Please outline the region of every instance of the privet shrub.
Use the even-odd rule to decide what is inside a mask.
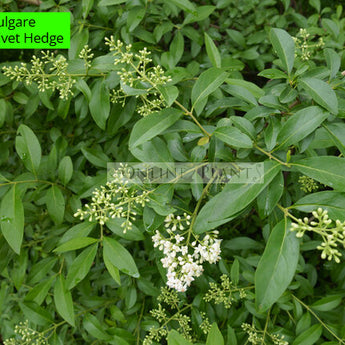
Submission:
[[[345,116],[344,59],[345,23],[342,4],[283,0],[143,1],[139,0],[25,1],[0,0],[1,11],[70,11],[72,15],[71,48],[67,51],[3,51],[0,78],[0,225],[0,334],[4,344],[167,344],[171,345],[202,344],[345,344],[345,313],[343,304],[345,281],[344,245],[345,241]],[[107,175],[108,162],[230,162],[237,166],[242,162],[261,163],[261,183],[220,181],[217,172],[206,184],[201,178],[190,183],[156,184],[151,181],[142,185],[125,182],[129,167],[124,165]]]

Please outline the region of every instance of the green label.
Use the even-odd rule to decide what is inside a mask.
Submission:
[[[70,49],[70,13],[68,12],[57,13],[47,12],[42,13],[34,12],[0,12],[0,49]]]

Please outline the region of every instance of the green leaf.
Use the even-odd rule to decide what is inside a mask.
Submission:
[[[320,0],[309,0],[309,2],[310,6],[311,6],[316,9],[319,14],[321,7],[321,5]]]
[[[109,273],[114,280],[118,285],[121,285],[121,280],[119,270],[118,268],[114,266],[106,256],[103,256],[105,266],[107,269]]]
[[[224,345],[224,339],[217,325],[218,324],[214,322],[212,325],[207,337],[206,344],[207,345],[213,345],[215,344],[220,345]]]
[[[295,273],[298,261],[299,253],[299,242],[294,233],[290,231],[290,220],[284,219],[273,228],[263,254],[259,262],[255,275],[255,288],[256,304],[260,311],[264,312],[270,308],[275,303],[288,287]]]
[[[221,68],[221,57],[219,52],[216,46],[213,41],[206,32],[204,35],[206,50],[208,56],[213,66],[213,67],[220,68]]]
[[[304,78],[299,81],[299,83],[303,88],[312,98],[315,102],[322,106],[335,115],[338,114],[338,101],[335,93],[331,86],[327,83],[319,79],[315,78]]]
[[[20,198],[18,190],[16,183],[3,197],[2,199],[0,211],[1,229],[3,235],[10,246],[17,254],[20,254],[21,246],[23,240],[24,228],[24,210],[21,198]]]
[[[41,147],[39,142],[36,136],[32,130],[28,126],[21,124],[16,132],[22,136],[16,136],[15,146],[17,152],[24,164],[27,169],[36,175],[39,168],[40,163],[41,159]]]
[[[61,253],[74,250],[80,249],[90,245],[97,242],[99,240],[98,239],[87,237],[80,237],[78,238],[74,238],[68,241],[57,247],[54,251],[54,252]]]
[[[112,339],[112,337],[104,331],[104,327],[100,322],[94,315],[90,314],[86,314],[86,315],[83,319],[83,326],[87,332],[97,339],[108,341]]]
[[[98,79],[92,88],[91,99],[89,106],[90,112],[94,120],[99,127],[104,130],[106,126],[106,120],[108,119],[110,111],[110,106],[109,91],[104,80]]]
[[[131,132],[129,142],[130,150],[146,142],[160,134],[165,130],[174,124],[182,115],[182,111],[172,108],[167,108],[158,112],[152,113],[136,122]]]
[[[262,177],[263,183],[245,183],[227,184],[221,192],[214,196],[211,200],[206,203],[197,216],[194,226],[194,231],[199,234],[209,230],[214,229],[220,225],[225,223],[232,219],[258,196],[267,185],[268,185],[281,169],[278,163],[271,161],[264,161],[264,174]]]
[[[196,8],[194,4],[191,1],[187,0],[171,0],[170,2],[174,4],[178,7],[183,10],[191,13],[195,13],[196,12]]]
[[[94,4],[94,0],[82,0],[82,12],[84,20],[88,15],[90,10],[91,10]]]
[[[131,153],[138,159],[143,162],[169,162],[173,161],[173,159],[164,140],[158,137],[156,137],[133,149],[131,149]]]
[[[236,148],[252,148],[253,146],[252,140],[245,134],[243,133],[238,129],[234,127],[218,127],[214,132],[215,137],[219,139],[229,145]]]
[[[323,111],[320,107],[316,106],[312,106],[301,109],[290,117],[288,119],[284,124],[279,133],[277,139],[279,144],[278,149],[285,148],[292,144],[296,144],[315,130],[329,115],[329,114]]]
[[[59,178],[64,185],[68,185],[66,184],[71,180],[73,173],[73,164],[71,159],[69,156],[65,156],[60,162],[59,164],[58,173]]]
[[[240,116],[231,116],[230,119],[232,124],[236,127],[240,129],[240,131],[244,133],[254,140],[256,136],[256,132],[255,128],[251,122],[245,118]]]
[[[68,273],[66,280],[66,285],[69,290],[76,286],[79,282],[83,280],[89,272],[94,261],[98,247],[97,243],[84,250],[78,255],[69,268]]]
[[[95,222],[91,222],[85,221],[83,222],[78,224],[72,227],[64,233],[64,234],[60,240],[59,243],[64,243],[72,239],[84,237],[89,235],[91,231],[95,228],[96,224]]]
[[[83,30],[79,30],[74,33],[71,37],[70,44],[70,48],[68,51],[68,59],[70,60],[77,59],[80,52],[83,48],[84,46],[88,44],[89,36],[89,30],[85,27],[84,26]],[[70,68],[68,68],[68,73],[85,73],[85,67],[82,60],[78,59],[79,67],[83,68],[81,70],[80,68],[76,71],[72,72]],[[52,108],[48,108],[54,110],[54,106],[53,105],[47,97],[46,102]],[[47,93],[46,92],[42,93],[39,93],[41,99],[43,103],[44,102],[42,98],[41,98],[41,95],[46,95]]]
[[[345,216],[344,212],[345,206],[345,193],[343,193],[332,191],[323,191],[315,193],[309,194],[300,199],[294,204],[290,207],[301,211],[310,213],[320,207],[328,211],[329,217],[332,219],[338,219],[342,222],[345,221]]]
[[[321,156],[319,157],[313,157],[302,159],[292,163],[292,166],[302,173],[324,184],[340,191],[345,191],[345,176],[343,172],[345,171],[345,158],[336,157],[330,156]]]
[[[47,279],[38,284],[33,288],[30,291],[25,297],[25,301],[32,301],[38,304],[39,305],[41,305],[46,297],[52,285],[54,278],[55,277],[51,277]]]
[[[278,135],[282,126],[280,120],[273,116],[268,117],[268,125],[264,132],[264,138],[266,146],[268,151],[271,151],[276,146],[277,142]]]
[[[167,106],[170,107],[176,99],[179,93],[179,91],[177,87],[172,85],[170,86],[159,86],[158,88],[161,93],[163,96]]]
[[[317,342],[320,337],[322,333],[322,325],[318,324],[315,324],[301,334],[293,341],[292,345],[311,345]]]
[[[128,30],[131,32],[138,26],[144,17],[145,15],[146,9],[144,8],[146,7],[136,6],[132,8],[131,9],[128,14],[127,21]]]
[[[190,24],[190,23],[202,21],[209,17],[211,13],[215,10],[215,6],[209,6],[205,5],[207,6],[200,6],[196,8],[196,12],[194,13],[190,13],[185,16],[185,20],[183,21],[182,25]]]
[[[273,69],[266,69],[259,73],[258,76],[267,78],[268,79],[287,79],[288,77],[285,73],[277,69],[271,68]]]
[[[86,159],[92,164],[98,167],[105,168],[107,167],[107,163],[111,161],[110,160],[108,156],[103,152],[99,149],[87,148],[82,148],[81,150]]]
[[[259,98],[265,95],[265,91],[259,87],[255,84],[242,79],[227,78],[226,81],[226,82],[228,85],[239,86],[245,89],[250,93],[256,98]]]
[[[19,302],[19,305],[24,314],[25,318],[29,320],[35,324],[42,326],[46,326],[54,323],[54,319],[50,313],[45,309],[41,307],[36,303],[32,301],[27,301],[23,302]]]
[[[270,39],[273,46],[284,67],[290,76],[294,63],[295,51],[295,44],[291,36],[284,30],[276,28],[272,28],[270,32]]]
[[[327,312],[332,310],[339,306],[342,301],[342,297],[338,295],[334,295],[336,296],[329,296],[322,298],[316,302],[311,305],[310,307],[315,310],[319,311],[323,311]]]
[[[72,296],[70,292],[66,287],[65,280],[61,274],[57,278],[54,288],[54,301],[56,309],[63,319],[68,322],[71,326],[75,326],[74,308],[73,303]]]
[[[227,327],[227,343],[225,344],[230,345],[235,345],[239,344],[237,342],[236,334],[233,328],[229,325]]]
[[[202,73],[197,80],[192,88],[191,99],[192,104],[193,108],[197,107],[202,102],[213,92],[222,85],[226,78],[227,78],[228,74],[220,69],[216,68],[210,68]]]
[[[261,192],[257,198],[257,205],[260,217],[262,218],[266,217],[271,214],[273,210],[277,205],[278,202],[282,196],[284,189],[284,183],[283,174],[279,172],[274,178],[270,184]]]
[[[256,99],[254,95],[248,89],[243,86],[239,85],[226,85],[222,87],[224,91],[225,91],[235,97],[245,101],[246,102],[253,105],[257,106],[258,104]]]
[[[168,335],[167,339],[168,343],[168,345],[192,345],[189,341],[185,339],[182,335],[175,330],[171,330]]]
[[[121,271],[135,278],[137,278],[140,276],[136,265],[134,260],[132,256],[119,242],[114,239],[108,237],[104,237],[103,242],[104,246],[103,255],[116,267]]]
[[[169,50],[168,52],[163,53],[161,57],[161,61],[162,65],[168,69],[173,70],[183,55],[184,51],[184,38],[180,31],[177,31],[170,45]]]
[[[98,6],[108,6],[115,5],[119,4],[124,3],[127,1],[125,0],[101,0],[98,4]]]
[[[332,123],[328,125],[324,124],[323,123],[323,128],[327,131],[329,135],[331,140],[333,141],[335,145],[339,150],[342,154],[344,158],[345,154],[345,123]]]
[[[339,24],[334,21],[334,20],[327,18],[322,18],[321,22],[322,24],[322,26],[326,32],[332,34],[332,35],[335,40],[338,39],[340,32],[339,28]]]
[[[106,222],[106,226],[115,234],[121,237],[131,241],[140,241],[145,239],[145,237],[141,231],[133,224],[131,230],[126,232],[125,234],[123,231],[123,227],[121,227],[122,223],[127,219],[119,218],[111,218]]]
[[[52,185],[52,187],[47,191],[46,196],[46,203],[49,215],[50,215],[55,224],[60,224],[63,222],[65,210],[65,202],[64,197],[60,189],[57,185]]]
[[[337,53],[333,50],[334,49],[326,48],[323,50],[327,65],[330,71],[330,79],[336,78],[335,77],[339,70],[341,65],[341,59],[338,53]]]
[[[231,267],[231,273],[230,271],[231,281],[236,285],[237,285],[239,281],[239,261],[236,259],[235,259]]]

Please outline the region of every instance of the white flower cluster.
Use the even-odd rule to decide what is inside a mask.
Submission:
[[[132,223],[136,218],[137,213],[136,210],[138,206],[144,207],[149,200],[148,196],[150,192],[145,190],[139,193],[136,187],[130,186],[127,179],[128,177],[128,169],[126,166],[122,166],[114,172],[112,181],[107,182],[106,186],[101,186],[100,189],[96,189],[93,192],[92,202],[89,204],[85,204],[85,210],[80,209],[73,215],[81,220],[86,218],[90,221],[97,220],[102,226],[111,218],[123,218],[124,220],[121,225],[124,233],[132,228]]]
[[[167,283],[168,287],[173,288],[180,292],[185,292],[194,280],[202,274],[203,270],[202,264],[206,261],[212,264],[217,262],[220,258],[220,246],[221,240],[217,239],[218,231],[214,231],[210,234],[207,234],[201,241],[197,236],[191,244],[189,241],[191,228],[180,235],[177,231],[184,231],[185,225],[190,225],[190,216],[185,213],[183,218],[179,216],[176,217],[172,214],[166,217],[165,222],[166,231],[171,236],[168,238],[164,237],[158,230],[152,238],[154,246],[158,248],[165,256],[161,260],[163,267],[167,269]],[[187,241],[185,236],[187,233]]]

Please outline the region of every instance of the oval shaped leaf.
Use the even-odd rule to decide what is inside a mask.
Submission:
[[[322,333],[322,326],[319,324],[315,324],[298,336],[292,344],[293,345],[311,345],[315,343],[320,337]]]
[[[292,70],[294,64],[295,52],[295,44],[291,36],[284,30],[276,28],[272,28],[270,32],[270,39],[273,46],[285,69],[287,70],[288,74],[290,74]]]
[[[116,267],[121,271],[127,274],[136,278],[140,277],[137,267],[133,258],[129,252],[116,240],[105,236],[103,242],[104,246],[103,255]]]
[[[58,186],[54,185],[47,191],[46,196],[46,203],[49,215],[50,215],[55,224],[61,224],[63,221],[65,209],[65,202],[64,197],[61,191]]]
[[[320,157],[315,157],[307,158],[297,161],[292,164],[297,170],[306,175],[324,184],[340,191],[345,191],[345,177],[344,173],[345,169],[345,158],[336,157],[330,156],[322,156]]]
[[[103,80],[97,80],[92,89],[91,98],[89,105],[90,112],[94,120],[99,127],[104,130],[106,125],[106,121],[109,115],[110,111],[110,106],[109,91],[106,85]]]
[[[98,244],[94,244],[80,253],[73,262],[69,269],[68,274],[66,280],[66,285],[68,289],[72,289],[75,286],[82,280],[84,279],[89,272],[92,265],[98,249]]]
[[[1,230],[3,235],[10,246],[17,254],[20,254],[21,245],[23,240],[24,228],[24,210],[23,206],[22,201],[19,196],[17,189],[15,184],[6,194],[3,198],[1,204],[0,212],[1,226]]]
[[[194,85],[192,90],[191,99],[192,104],[193,108],[194,108],[203,101],[213,92],[219,87],[223,84],[228,75],[228,74],[220,69],[216,68],[210,68],[202,73],[197,80]]]
[[[108,341],[112,339],[112,337],[104,331],[104,327],[96,317],[91,314],[87,314],[83,319],[83,325],[87,332],[97,339]]]
[[[224,187],[223,191],[219,193],[204,205],[196,219],[194,227],[194,231],[199,234],[209,230],[214,229],[220,225],[226,223],[253,201],[273,179],[281,169],[278,163],[271,161],[266,161],[264,164],[264,174],[262,178],[263,183],[244,183],[232,184],[230,183]]]
[[[139,120],[134,126],[130,136],[129,142],[130,150],[148,141],[158,135],[171,126],[182,116],[182,111],[172,108],[167,108],[158,112],[152,113],[145,117]]]
[[[168,343],[168,345],[191,345],[191,343],[187,340],[179,333],[175,330],[171,330],[168,335],[167,339]]]
[[[315,78],[302,78],[299,82],[304,89],[312,98],[315,102],[322,106],[335,115],[338,114],[338,101],[335,93],[331,86],[327,83],[319,79]]]
[[[215,344],[220,345],[224,345],[224,339],[216,323],[214,322],[212,325],[207,337],[206,344],[207,345],[211,345]]]
[[[316,106],[311,106],[301,110],[297,112],[288,119],[283,126],[279,132],[277,140],[280,144],[278,148],[288,147],[289,145],[298,143],[301,140],[307,136],[312,132],[330,115],[323,111],[320,107]]]
[[[314,210],[320,207],[325,210],[327,210],[330,218],[333,219],[338,219],[342,222],[345,221],[345,216],[344,212],[345,206],[345,193],[343,193],[332,191],[324,191],[320,192],[309,194],[303,197],[289,208],[294,208],[300,211],[311,213]]]
[[[65,185],[71,180],[73,172],[73,164],[71,159],[69,156],[65,156],[60,162],[59,164],[58,173],[59,178],[64,185]]]
[[[318,311],[329,311],[334,309],[338,306],[339,306],[342,300],[342,297],[338,295],[334,296],[329,296],[322,298],[316,302],[311,305],[311,308]]]
[[[16,150],[18,154],[22,160],[26,168],[30,171],[36,175],[39,168],[40,163],[41,159],[41,147],[39,142],[36,136],[32,130],[28,126],[21,124],[17,131],[21,136],[17,136],[15,143]]]
[[[220,68],[221,68],[221,57],[219,52],[215,44],[208,34],[206,33],[204,33],[204,35],[206,50],[208,56],[213,66],[213,67]]]
[[[256,304],[259,310],[263,312],[267,310],[275,303],[288,287],[295,273],[298,261],[299,253],[299,242],[294,233],[289,230],[290,221],[284,219],[273,228],[263,254],[259,262],[255,275],[255,288]]]
[[[70,291],[66,287],[65,280],[61,274],[60,274],[56,281],[54,288],[54,300],[57,312],[62,316],[62,318],[74,327],[75,325],[74,309],[72,297]]]
[[[215,137],[216,137],[227,144],[233,147],[240,148],[252,148],[253,144],[251,139],[245,134],[243,133],[238,129],[234,127],[218,127],[214,132]]]
[[[99,240],[94,238],[88,237],[77,237],[79,238],[74,238],[64,243],[55,249],[54,252],[56,252],[60,253],[75,250],[82,248],[83,248],[97,242]]]

